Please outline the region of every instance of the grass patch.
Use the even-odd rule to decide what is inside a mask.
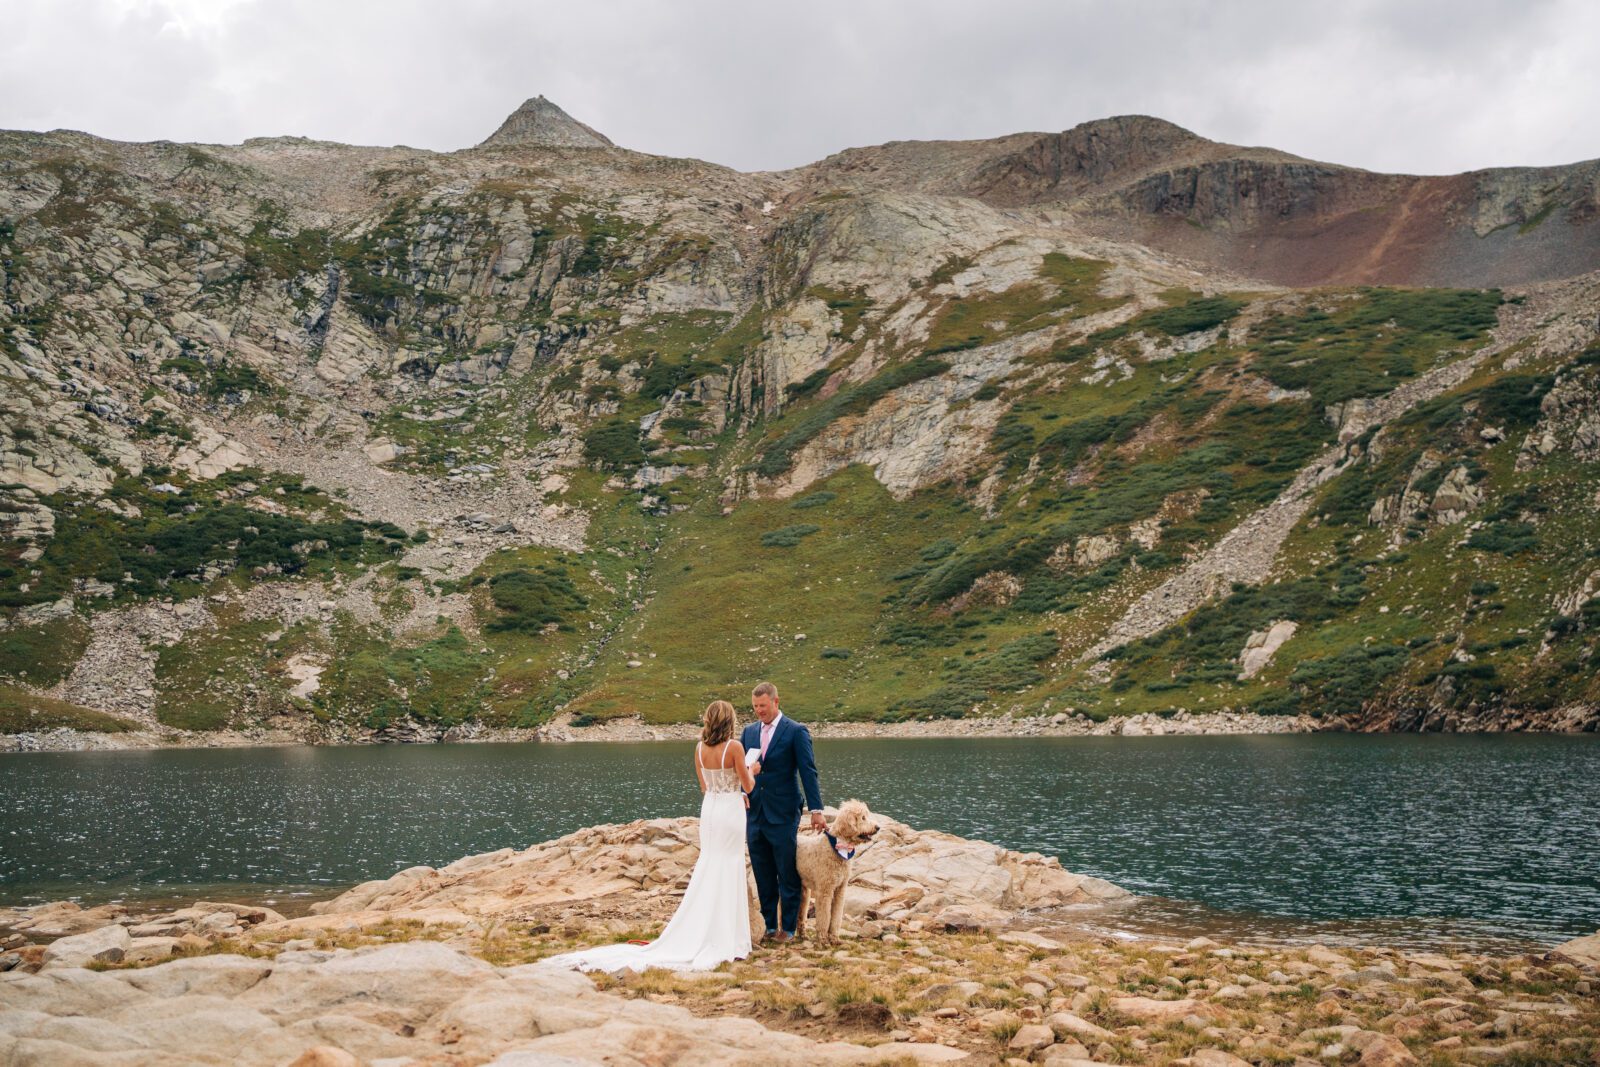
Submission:
[[[77,617],[51,620],[31,626],[16,626],[0,631],[0,676],[43,688],[52,686],[66,678],[86,648],[89,634],[87,625]]]
[[[131,730],[133,725],[124,719],[63,701],[37,695],[15,686],[0,683],[0,733],[11,734],[66,728],[87,732],[116,733]]]

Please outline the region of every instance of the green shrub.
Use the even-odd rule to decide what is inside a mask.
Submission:
[[[829,646],[822,649],[820,656],[823,659],[837,659],[842,660],[851,658],[852,653],[850,649],[834,647]]]
[[[490,631],[537,633],[552,623],[570,631],[570,617],[587,607],[587,600],[578,591],[565,571],[553,566],[545,566],[534,570],[518,569],[495,575],[488,583],[493,604],[501,614],[488,625]]]
[[[799,498],[794,501],[791,506],[796,509],[809,509],[824,506],[837,498],[837,494],[833,492],[824,490],[815,492]]]
[[[1295,715],[1300,713],[1301,698],[1299,694],[1291,690],[1273,690],[1263,694],[1250,703],[1249,710],[1259,715]]]
[[[673,415],[662,420],[661,425],[664,430],[683,433],[694,432],[705,429],[706,425],[704,421],[698,417],[683,415]]]
[[[137,504],[142,514],[130,519],[67,496],[46,498],[57,514],[57,529],[37,566],[42,573],[23,594],[17,586],[18,578],[0,579],[0,606],[19,606],[56,599],[70,592],[73,578],[92,578],[115,585],[118,598],[169,593],[185,597],[200,590],[203,573],[209,564],[280,574],[299,573],[315,560],[369,561],[396,555],[400,546],[367,523],[345,519],[312,522],[291,514],[272,514],[190,491],[175,494],[157,493],[130,478],[113,487],[112,497]]]
[[[1474,531],[1466,542],[1466,547],[1508,555],[1514,555],[1537,547],[1535,527],[1525,522],[1496,522]]]
[[[1223,295],[1192,299],[1183,304],[1148,312],[1138,318],[1139,327],[1175,337],[1211,329],[1232,319],[1245,305],[1244,301]]]
[[[1477,391],[1475,395],[1479,402],[1479,414],[1484,421],[1491,424],[1503,423],[1512,427],[1530,427],[1537,421],[1540,415],[1540,402],[1554,384],[1554,377],[1550,375],[1515,374],[1502,377]]]
[[[1403,665],[1409,653],[1403,647],[1375,646],[1353,648],[1333,656],[1300,662],[1290,676],[1290,683],[1300,688],[1302,702],[1315,714],[1343,714],[1358,711],[1377,691],[1387,677]]]
[[[618,417],[597,424],[589,428],[583,435],[584,456],[606,469],[618,470],[643,464],[646,458],[643,447],[641,431],[636,421],[630,419]]]
[[[812,524],[795,524],[761,534],[760,541],[763,547],[795,547],[806,537],[816,533],[820,530],[819,526]]]

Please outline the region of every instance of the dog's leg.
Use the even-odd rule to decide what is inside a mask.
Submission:
[[[839,934],[844,907],[845,890],[849,884],[847,870],[847,878],[833,891],[832,898],[830,940],[837,940]]]
[[[828,943],[832,942],[833,923],[831,906],[833,894],[830,888],[816,895],[816,937],[820,942]]]
[[[810,886],[803,883],[802,890],[794,936],[797,941],[804,936],[805,923],[811,900],[812,894]]]

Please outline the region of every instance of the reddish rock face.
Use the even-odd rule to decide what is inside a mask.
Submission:
[[[1481,287],[1523,284],[1574,276],[1600,263],[1600,160],[1545,168],[1503,168],[1450,176],[1389,175],[1301,158],[1278,150],[1215,143],[1162,120],[1145,116],[1121,116],[1087,123],[1056,134],[1021,134],[980,142],[898,143],[839,154],[794,174],[841,177],[869,186],[966,195],[1000,207],[1056,205],[1071,210],[1075,226],[1110,237],[1129,240],[1242,275],[1293,286],[1374,284]]]

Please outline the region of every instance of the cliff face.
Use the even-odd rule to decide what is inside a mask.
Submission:
[[[1427,179],[1378,175],[1210,142],[1152,118],[1111,119],[1058,134],[855,149],[793,172],[757,175],[619,150],[541,98],[523,106],[482,149],[446,154],[268,138],[239,146],[125,145],[73,134],[0,134],[0,722],[10,731],[53,725],[276,728],[306,737],[384,736],[542,721],[555,711],[678,718],[762,675],[797,689],[810,715],[900,718],[1008,710],[1292,710],[1382,727],[1593,725],[1595,468],[1596,165]],[[1351,282],[1496,285],[1498,289],[1332,288]]]

